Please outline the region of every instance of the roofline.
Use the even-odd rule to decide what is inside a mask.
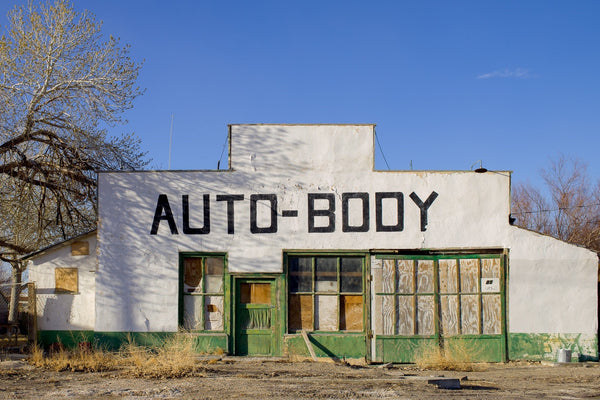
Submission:
[[[25,255],[20,260],[29,260],[34,258],[55,248],[64,246],[70,243],[82,238],[90,235],[98,231],[97,227],[94,229],[89,231],[67,239],[60,242],[55,243],[36,251]]]
[[[234,123],[226,125],[229,127],[236,126],[370,126],[374,127],[377,125],[374,123]]]

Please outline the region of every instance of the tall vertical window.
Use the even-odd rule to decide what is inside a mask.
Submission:
[[[363,281],[364,257],[356,256],[320,256],[288,256],[289,293],[288,312],[288,325],[290,333],[302,330],[311,331],[363,331],[363,301],[364,285]]]
[[[224,256],[206,255],[208,256],[187,256],[182,259],[181,283],[182,312],[180,314],[180,323],[184,329],[191,330],[223,331],[224,295],[224,285],[225,267]]]

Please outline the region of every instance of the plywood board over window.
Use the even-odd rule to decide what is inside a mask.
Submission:
[[[78,293],[78,268],[55,268],[55,293]]]
[[[71,244],[71,252],[72,256],[76,256],[89,255],[89,242],[87,241],[76,241]]]

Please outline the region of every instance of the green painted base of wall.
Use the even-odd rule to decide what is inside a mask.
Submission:
[[[38,343],[42,348],[47,349],[52,345],[59,344],[67,348],[74,348],[80,343],[85,342],[94,343],[94,331],[65,331],[49,330],[47,331],[38,331],[37,337]]]
[[[375,338],[375,353],[372,361],[379,362],[410,363],[414,363],[425,356],[436,354],[440,351],[440,344],[438,338],[419,338],[388,336],[379,336]],[[502,337],[492,336],[477,336],[475,337],[463,336],[443,338],[443,350],[447,356],[453,359],[471,362],[501,362],[505,361],[504,340]]]
[[[439,346],[437,339],[423,338],[408,338],[386,337],[379,337],[374,339],[376,342],[376,351],[374,361],[381,362],[408,363],[414,363],[418,358],[422,354],[437,348]]]
[[[176,334],[175,332],[104,332],[82,331],[38,331],[38,342],[42,347],[47,349],[55,343],[59,343],[66,348],[73,348],[82,342],[90,342],[97,348],[113,351],[119,350],[125,344],[130,343],[134,343],[141,346],[156,347],[161,346],[169,338]],[[196,349],[199,354],[227,353],[228,345],[228,339],[226,334],[204,334],[186,333],[186,335],[192,335],[196,343]]]
[[[366,358],[366,341],[364,335],[334,334],[309,334],[308,336],[317,357],[346,358]],[[291,356],[297,356],[310,357],[310,353],[304,340],[301,335],[286,335],[284,338],[284,346],[287,350],[287,354]]]
[[[560,349],[570,349],[572,353],[572,361],[598,361],[598,337],[594,334],[557,334],[539,333],[535,334],[529,333],[509,333],[508,344],[509,360],[531,360],[538,361],[542,360],[557,361],[557,351]]]

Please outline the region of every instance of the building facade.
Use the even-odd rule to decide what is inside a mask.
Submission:
[[[427,347],[467,347],[473,360],[500,361],[511,359],[554,359],[558,348],[569,348],[582,359],[597,359],[597,305],[598,257],[594,252],[510,225],[510,172],[436,171],[374,171],[374,125],[230,125],[228,170],[115,172],[98,174],[98,231],[86,237],[55,246],[32,257],[31,278],[37,284],[40,335],[45,344],[72,335],[115,346],[128,335],[159,337],[182,329],[196,336],[200,352],[223,351],[233,355],[309,356],[309,345],[319,357],[358,358],[376,362],[410,362]],[[72,251],[84,241],[90,249],[87,256]],[[70,292],[62,281],[70,276]],[[78,289],[71,283],[78,273]]]

